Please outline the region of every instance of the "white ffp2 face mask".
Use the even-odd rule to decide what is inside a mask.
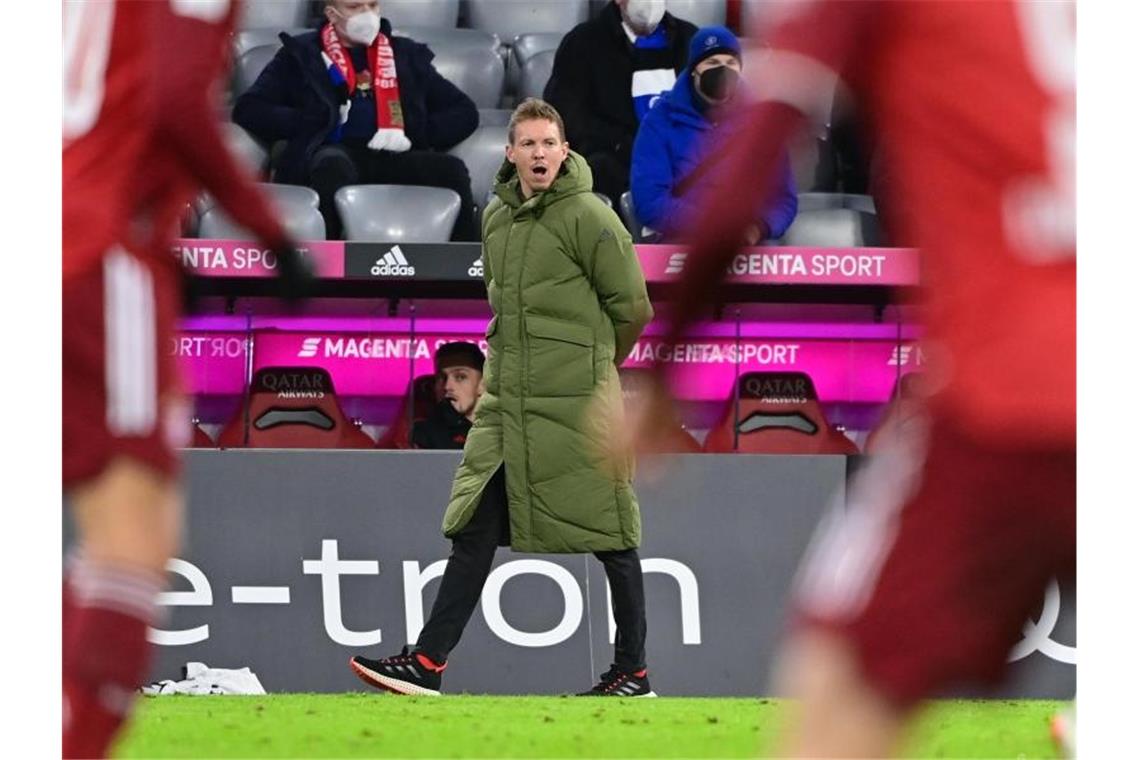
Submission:
[[[371,45],[380,31],[380,15],[366,11],[347,17],[345,24],[345,35],[353,42],[364,45]]]
[[[648,33],[653,31],[661,21],[666,9],[664,0],[628,0],[626,7],[626,13],[632,23],[641,27]]]

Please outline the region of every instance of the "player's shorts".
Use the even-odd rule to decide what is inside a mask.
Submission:
[[[855,477],[844,508],[839,504],[820,526],[800,570],[794,597],[796,625],[836,631],[853,645],[866,679],[900,708],[958,685],[993,686],[1004,674],[1008,653],[1022,637],[1023,624],[1040,609],[1050,578],[1074,578],[1076,549],[1075,518],[1075,450],[1009,451],[985,449],[944,423],[915,423],[908,440],[875,457]]]
[[[118,246],[104,254],[101,264],[64,280],[62,293],[63,481],[65,489],[98,476],[113,459],[124,455],[173,478],[178,472],[177,448],[187,445],[190,432],[190,414],[181,392],[175,358],[170,350],[181,298],[178,269],[154,257],[139,257]]]

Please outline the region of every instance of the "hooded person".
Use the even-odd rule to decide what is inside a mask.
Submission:
[[[722,140],[709,138],[713,132],[733,129],[732,116],[739,112],[748,95],[742,85],[743,53],[738,38],[723,25],[700,28],[690,42],[688,63],[670,91],[661,96],[642,122],[634,142],[630,178],[633,207],[640,223],[662,234],[666,241],[676,241],[678,233],[693,220],[699,196],[707,192],[731,192],[730,188],[714,187],[712,175],[704,175],[699,169],[708,151],[715,150]],[[757,211],[754,223],[746,233],[745,244],[754,245],[763,240],[780,238],[795,219],[798,203],[790,162],[785,154],[779,179]]]
[[[508,128],[507,157],[496,177],[495,196],[483,214],[484,275],[493,317],[486,331],[488,351],[482,394],[454,481],[442,528],[454,544],[432,611],[412,649],[380,660],[354,656],[349,665],[362,680],[378,688],[408,694],[438,694],[443,669],[478,601],[498,545],[509,545],[515,552],[592,553],[603,563],[611,589],[617,630],[613,664],[586,696],[652,696],[645,660],[645,601],[638,547],[641,539],[640,513],[632,485],[633,463],[628,460],[615,468],[606,452],[621,421],[605,409],[620,414],[622,396],[618,370],[652,315],[643,275],[628,233],[614,211],[592,193],[592,175],[584,158],[569,149],[560,114],[546,102],[529,98],[516,108]]]

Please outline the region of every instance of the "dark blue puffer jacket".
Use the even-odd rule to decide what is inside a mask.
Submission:
[[[269,145],[283,139],[287,145],[274,162],[275,182],[290,184],[306,184],[309,159],[338,124],[340,104],[348,97],[343,88],[334,87],[321,56],[322,49],[318,30],[291,37],[284,33],[280,35],[283,45],[255,82],[235,103],[233,121]],[[381,31],[388,36],[394,53],[406,134],[414,150],[445,151],[469,136],[478,126],[478,111],[474,102],[453,84],[439,74],[431,64],[434,55],[426,45],[404,37],[392,37],[389,20],[382,19]]]
[[[674,191],[702,161],[706,150],[715,149],[705,138],[715,127],[697,105],[690,68],[686,67],[678,77],[672,89],[660,97],[642,121],[633,146],[630,183],[634,209],[640,223],[665,234],[667,239],[691,221],[696,209],[696,200],[707,187],[702,186],[703,178],[677,196]],[[772,239],[781,237],[793,221],[798,207],[795,183],[786,153],[782,168],[782,179],[774,193],[757,212],[757,219],[765,223]]]

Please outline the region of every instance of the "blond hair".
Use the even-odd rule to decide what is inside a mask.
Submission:
[[[516,126],[521,122],[540,119],[551,121],[557,126],[562,143],[566,141],[565,127],[562,118],[556,109],[546,101],[538,98],[526,98],[516,107],[511,116],[508,127],[508,139],[510,144],[514,144]]]

